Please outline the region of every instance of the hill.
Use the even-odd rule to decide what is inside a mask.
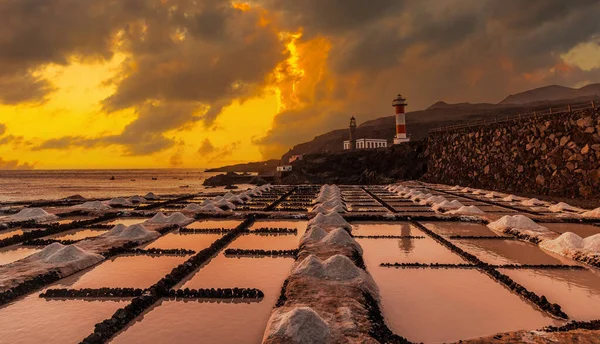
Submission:
[[[555,85],[546,86],[508,96],[504,100],[499,103],[502,104],[525,104],[543,101],[550,101],[570,99],[574,99],[584,97],[596,96],[600,97],[600,83],[585,86],[578,89]]]
[[[254,162],[232,165],[216,168],[204,170],[207,172],[257,172],[260,174],[266,172],[272,173],[275,170],[279,163],[279,160],[275,159],[261,162]]]
[[[426,138],[431,129],[451,125],[468,123],[473,121],[490,120],[518,113],[531,112],[535,110],[546,110],[550,107],[565,107],[569,104],[573,104],[593,100],[600,100],[600,84],[592,84],[578,89],[559,86],[549,86],[536,89],[509,96],[499,104],[481,103],[476,104],[466,103],[450,104],[440,101],[423,110],[406,113],[407,130],[412,140],[420,140]],[[317,136],[313,140],[296,145],[281,158],[286,162],[291,155],[339,152],[343,150],[343,141],[348,139],[348,128],[339,129]],[[382,138],[391,141],[395,133],[395,116],[389,116],[367,121],[357,127],[357,138]],[[520,101],[528,101],[521,105]]]

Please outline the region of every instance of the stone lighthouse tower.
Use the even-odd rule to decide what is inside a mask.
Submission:
[[[354,117],[351,117],[350,121],[349,130],[349,141],[350,145],[349,149],[351,150],[355,150],[356,148],[356,121]]]
[[[395,99],[394,99],[392,104],[395,109],[396,133],[394,140],[394,144],[399,144],[407,142],[411,139],[407,138],[405,115],[405,107],[407,106],[406,99],[402,97],[399,93]]]

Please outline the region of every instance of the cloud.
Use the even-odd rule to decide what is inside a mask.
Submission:
[[[285,91],[308,100],[287,108],[276,116],[272,128],[266,136],[256,141],[265,158],[277,158],[293,146],[336,128],[345,128],[348,118],[353,114],[361,122],[375,118],[392,115],[391,101],[398,92],[408,97],[409,110],[422,109],[439,100],[450,102],[498,102],[509,94],[551,84],[574,86],[587,82],[598,82],[598,68],[585,71],[575,66],[562,67],[565,63],[561,56],[582,43],[596,42],[600,36],[600,2],[591,0],[576,1],[567,3],[561,0],[535,0],[523,2],[515,0],[381,1],[374,2],[352,1],[295,1],[274,0],[266,2],[269,9],[278,13],[291,29],[300,29],[305,33],[298,43],[300,49],[314,40],[321,39],[328,41],[329,50],[320,60],[325,62],[325,67],[320,69],[305,68],[304,79],[316,74],[321,76],[299,93],[298,86],[306,82],[294,80],[294,90]],[[301,55],[299,64],[310,65]]]
[[[6,125],[2,123],[0,123],[0,136],[4,135],[6,132]]]
[[[121,145],[129,155],[147,155],[173,147],[174,139],[166,133],[173,130],[183,130],[202,120],[206,126],[211,126],[224,107],[239,99],[246,99],[261,93],[275,67],[288,56],[277,31],[267,23],[260,24],[264,12],[255,6],[243,11],[232,7],[230,2],[218,0],[45,0],[7,0],[0,3],[0,79],[0,103],[13,104],[44,101],[52,90],[49,81],[36,76],[36,70],[50,64],[68,65],[73,60],[87,61],[108,60],[118,51],[128,56],[117,74],[105,83],[115,87],[115,92],[102,101],[103,109],[110,113],[127,108],[134,108],[140,116],[120,134],[103,137],[59,137],[42,143],[36,149],[64,149],[76,146],[86,148],[111,145]]]
[[[0,157],[0,170],[29,170],[34,168],[35,164],[30,163],[26,162],[21,163],[19,160],[4,160],[4,159]]]
[[[214,152],[215,151],[215,147],[214,146],[208,138],[206,139],[205,139],[199,148],[198,151],[199,154],[204,155],[210,154]]]

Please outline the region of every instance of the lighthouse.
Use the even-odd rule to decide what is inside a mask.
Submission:
[[[349,145],[350,143],[349,149],[351,150],[355,150],[356,148],[356,121],[354,117],[351,117],[350,121],[349,130]]]
[[[394,144],[399,144],[407,142],[410,140],[407,136],[406,132],[405,109],[407,104],[405,98],[403,98],[401,94],[398,94],[396,98],[394,99],[392,104],[395,109],[396,133],[394,140]]]

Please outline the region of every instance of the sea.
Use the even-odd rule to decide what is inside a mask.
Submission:
[[[157,194],[181,194],[201,192],[208,189],[202,185],[206,178],[219,174],[190,169],[123,169],[121,170],[0,170],[0,203],[5,202],[40,200],[53,200],[75,195],[80,195],[87,198],[102,198],[123,196],[143,195],[151,191]],[[211,191],[218,191],[224,188],[210,188]],[[249,186],[240,184],[240,188]]]

